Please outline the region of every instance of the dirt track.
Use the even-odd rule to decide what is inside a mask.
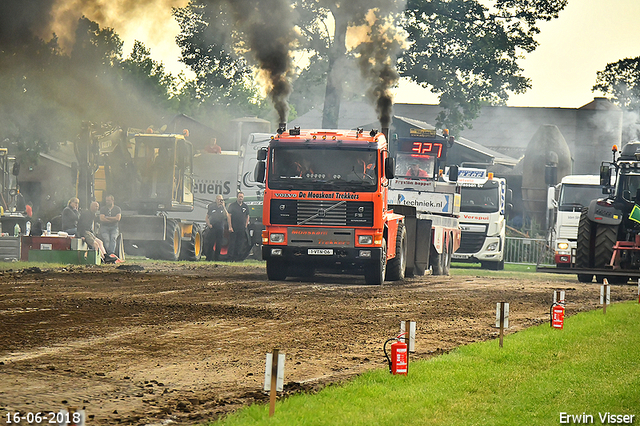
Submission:
[[[265,354],[276,347],[286,354],[285,392],[311,391],[370,369],[386,367],[381,343],[397,331],[401,319],[417,320],[417,352],[412,358],[426,358],[463,344],[495,338],[495,304],[499,301],[510,301],[510,332],[547,321],[553,288],[566,289],[568,315],[598,307],[599,284],[583,285],[572,276],[522,274],[522,279],[424,276],[378,287],[366,286],[362,277],[322,275],[303,281],[267,282],[264,266],[257,264],[211,264],[203,262],[185,266],[145,262],[143,271],[117,269],[113,266],[46,271],[31,270],[2,272],[0,278],[0,420],[5,423],[7,412],[51,412],[70,406],[85,409],[90,425],[123,424],[160,424],[167,420],[186,425],[216,418],[243,405],[266,400],[262,388]],[[634,299],[636,286],[620,286],[611,291],[613,301]],[[135,261],[128,261],[125,267],[135,269]]]

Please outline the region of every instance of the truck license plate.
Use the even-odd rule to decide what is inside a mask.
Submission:
[[[453,254],[452,257],[454,259],[469,259],[470,257],[470,255],[460,254]]]
[[[308,254],[311,255],[333,255],[333,249],[308,249]]]

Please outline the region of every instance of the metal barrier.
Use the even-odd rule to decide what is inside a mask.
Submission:
[[[553,251],[549,249],[548,241],[544,239],[521,238],[507,237],[505,245],[505,263],[509,263],[551,265],[555,265]]]

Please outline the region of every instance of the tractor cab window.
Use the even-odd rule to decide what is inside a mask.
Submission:
[[[433,178],[435,174],[436,157],[429,155],[425,155],[405,153],[399,152],[396,157],[396,162],[395,177],[404,177],[414,179],[420,179]]]
[[[640,174],[630,174],[624,176],[621,180],[621,193],[624,200],[631,202],[636,202],[636,196],[638,189],[640,189]]]

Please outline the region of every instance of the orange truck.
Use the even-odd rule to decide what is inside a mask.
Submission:
[[[385,134],[374,130],[365,133],[362,129],[345,131],[339,130],[301,130],[297,127],[287,131],[282,125],[267,147],[259,151],[255,174],[255,181],[264,183],[262,253],[269,280],[283,280],[289,276],[311,276],[316,272],[364,274],[366,284],[381,284],[386,280],[399,280],[416,273],[423,273],[428,264],[431,241],[431,222],[417,219],[415,208],[398,205],[399,213],[389,203],[389,184],[395,174],[395,160],[390,154]]]

